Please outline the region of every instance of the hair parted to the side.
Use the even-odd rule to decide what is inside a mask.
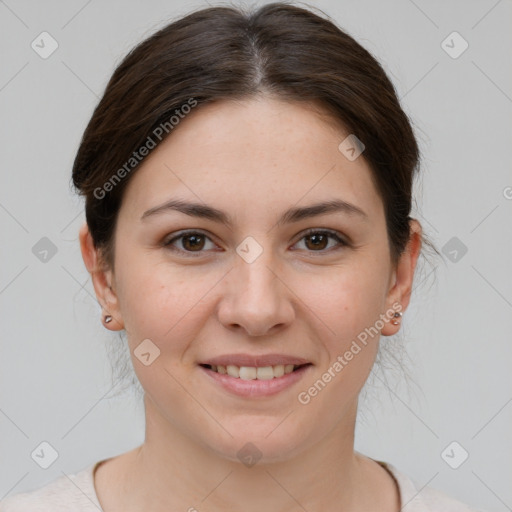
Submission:
[[[376,59],[352,37],[328,19],[305,8],[277,1],[255,9],[222,6],[198,10],[167,25],[133,48],[115,70],[85,130],[73,165],[72,178],[77,191],[85,197],[86,220],[96,247],[101,250],[106,264],[113,268],[115,226],[125,187],[141,163],[133,160],[133,155],[158,133],[162,135],[158,142],[173,134],[171,129],[162,132],[161,127],[169,125],[170,118],[193,100],[195,110],[206,104],[223,100],[243,100],[259,95],[295,102],[318,108],[340,128],[340,136],[353,134],[366,145],[362,156],[370,165],[373,181],[383,201],[392,263],[396,263],[409,241],[413,182],[419,167],[420,153],[409,118],[401,107],[393,85]],[[422,244],[439,253],[424,233]],[[119,178],[114,185],[106,187],[116,173]]]

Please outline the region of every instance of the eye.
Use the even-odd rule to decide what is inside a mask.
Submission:
[[[163,245],[168,248],[177,252],[194,253],[201,253],[203,248],[210,249],[215,248],[215,245],[207,235],[203,233],[194,231],[187,232],[182,232],[168,240],[164,241]],[[207,241],[212,245],[209,248]],[[178,247],[174,244],[178,241]]]
[[[336,232],[328,230],[318,230],[312,229],[307,231],[298,243],[302,242],[304,239],[306,248],[310,252],[328,252],[326,249],[330,250],[337,247],[338,249],[349,245],[346,241],[341,238]],[[329,239],[333,240],[337,243],[329,247]]]
[[[181,253],[197,256],[206,250],[214,250],[216,246],[207,234],[197,231],[181,232],[163,242],[164,247],[176,252]],[[304,241],[307,252],[329,252],[349,245],[349,243],[342,239],[335,231],[314,229],[310,229],[306,233],[295,245]],[[334,241],[334,244],[329,245],[330,241]]]

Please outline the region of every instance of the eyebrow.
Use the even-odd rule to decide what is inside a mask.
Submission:
[[[352,216],[356,215],[367,221],[369,220],[368,215],[361,209],[355,205],[340,199],[334,199],[303,207],[293,207],[284,212],[275,225],[280,225],[297,222],[309,218],[332,213],[342,213]],[[211,220],[225,225],[231,228],[232,222],[229,216],[221,210],[205,204],[190,202],[178,199],[174,199],[145,211],[141,217],[142,221],[153,215],[165,213],[171,211],[177,211],[189,216]]]

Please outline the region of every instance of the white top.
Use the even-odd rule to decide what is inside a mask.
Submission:
[[[100,505],[95,491],[93,474],[95,467],[104,461],[99,461],[74,474],[60,477],[39,489],[9,496],[0,502],[0,512],[104,512]],[[376,461],[387,470],[394,478],[398,485],[401,501],[401,512],[478,512],[477,509],[473,509],[441,492],[430,487],[418,488],[414,482],[390,464],[382,461]]]

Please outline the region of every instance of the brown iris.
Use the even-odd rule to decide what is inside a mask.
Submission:
[[[182,237],[182,244],[185,249],[190,251],[201,250],[204,246],[205,242],[205,238],[203,235],[193,234],[191,235],[187,235]]]
[[[307,246],[309,250],[310,248],[317,249],[323,249],[327,246],[328,240],[328,236],[324,234],[312,234],[314,235],[309,235],[305,237],[306,242],[306,246]],[[308,245],[308,241],[312,241],[314,246],[310,247]]]

